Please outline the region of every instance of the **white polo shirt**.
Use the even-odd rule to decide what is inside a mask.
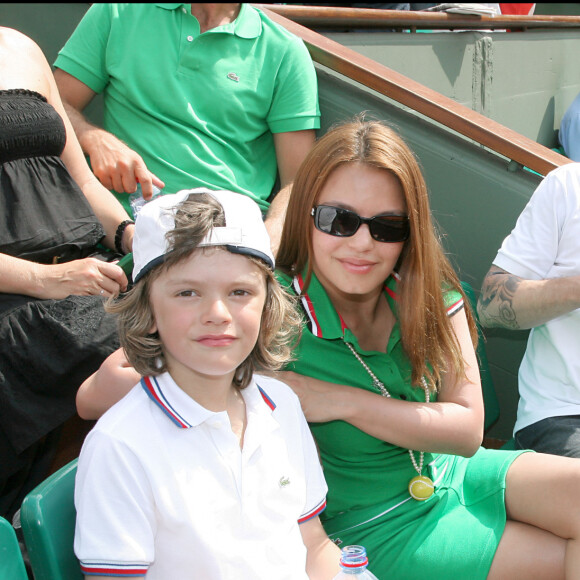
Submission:
[[[75,491],[77,515],[74,550],[86,575],[147,576],[147,580],[181,578],[259,580],[308,579],[305,571],[306,553],[298,524],[319,514],[325,507],[326,487],[314,442],[296,396],[288,386],[274,379],[256,375],[251,384],[242,391],[247,411],[247,426],[242,450],[232,431],[227,413],[210,411],[199,405],[178,387],[167,372],[157,377],[146,377],[100,419],[85,441],[80,455]]]
[[[550,172],[539,185],[517,221],[515,228],[504,241],[493,263],[508,272],[524,279],[538,280],[580,275],[580,163],[570,163]],[[530,332],[525,353],[520,366],[518,380],[520,397],[514,434],[521,429],[538,421],[549,417],[580,414],[580,308],[534,328]]]

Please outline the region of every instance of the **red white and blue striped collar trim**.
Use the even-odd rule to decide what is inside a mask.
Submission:
[[[146,376],[141,379],[141,384],[146,393],[149,397],[168,417],[177,427],[184,428],[189,428],[193,425],[177,412],[177,411],[169,402],[162,390],[160,385],[156,377]]]
[[[98,576],[131,577],[136,577],[145,576],[149,567],[148,565],[142,564],[118,564],[98,562],[99,563],[83,561],[80,566],[82,573],[89,576]]]
[[[301,524],[311,519],[320,515],[326,508],[327,503],[325,498],[321,500],[317,506],[305,514],[304,514],[299,518],[298,523]]]
[[[269,395],[258,385],[257,386],[257,387],[264,401],[271,410],[273,411],[276,409],[276,405]]]
[[[308,293],[304,291],[304,279],[300,273],[292,281],[292,286],[296,294],[299,298],[305,315],[306,315],[308,327],[313,335],[319,338],[322,338],[322,330],[314,309],[314,305]]]
[[[183,415],[176,410],[175,406],[170,403],[168,398],[163,391],[157,377],[147,376],[142,378],[140,382],[142,387],[148,396],[164,413],[177,427],[187,429],[194,425],[185,419]],[[256,385],[263,400],[272,411],[276,410],[276,405],[272,398],[268,395],[264,389],[258,385]]]
[[[319,303],[315,309],[315,304],[309,295],[308,291],[304,291],[304,277],[300,274],[293,278],[292,283],[292,287],[295,293],[299,298],[304,313],[306,317],[307,326],[312,334],[319,338],[336,338],[343,335],[347,327],[339,312],[335,311],[340,323],[336,324],[332,319],[328,320],[321,314],[325,311]],[[384,290],[389,299],[394,302],[390,305],[396,309],[395,303],[399,300],[398,285],[401,279],[400,275],[396,272],[393,272],[385,282]],[[463,297],[459,299],[447,307],[447,312],[448,316],[452,316],[458,312],[464,305]],[[313,274],[310,288],[314,287],[315,282],[315,277]],[[324,324],[324,329],[321,324],[322,320]],[[325,299],[330,303],[330,298]],[[325,290],[321,287],[322,292]],[[318,290],[315,290],[315,295]]]
[[[326,338],[330,335],[334,334],[332,330],[328,328],[328,321],[324,321],[327,328],[323,330],[316,312],[315,307],[307,291],[304,291],[304,280],[301,273],[293,278],[292,283],[293,290],[300,300],[302,307],[307,319],[307,325],[311,333],[318,338]],[[394,271],[385,283],[384,290],[392,299],[397,300],[396,283],[392,283],[393,279],[397,282],[400,281],[400,276]],[[340,328],[340,335],[344,336],[344,333],[347,327],[340,313],[336,312],[339,320]],[[310,284],[314,284],[314,273]]]

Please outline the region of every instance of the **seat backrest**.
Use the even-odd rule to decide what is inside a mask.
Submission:
[[[27,580],[28,578],[25,566],[20,548],[15,531],[11,524],[4,518],[0,516],[0,580]]]
[[[485,346],[485,339],[479,321],[476,308],[477,302],[474,290],[469,283],[462,281],[461,284],[463,289],[472,309],[477,324],[479,339],[476,353],[478,359],[483,394],[485,413],[484,428],[487,432],[498,419],[500,412],[499,403],[490,371]]]
[[[21,521],[24,539],[35,580],[83,580],[79,562],[75,557],[73,545],[76,516],[74,504],[74,486],[78,459],[75,459],[50,476],[27,495],[23,502],[21,510]]]

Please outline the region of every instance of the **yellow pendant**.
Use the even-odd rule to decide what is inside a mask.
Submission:
[[[428,477],[420,475],[422,476],[417,476],[411,479],[408,487],[410,495],[416,500],[423,501],[429,498],[434,492],[434,485],[432,480]]]

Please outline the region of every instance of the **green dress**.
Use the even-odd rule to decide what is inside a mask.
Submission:
[[[506,473],[512,462],[521,452],[488,450],[482,448],[472,457],[425,453],[422,474],[430,477],[435,485],[435,493],[426,501],[416,501],[408,494],[408,483],[417,474],[411,462],[408,450],[373,437],[342,420],[323,423],[312,423],[311,428],[319,449],[328,486],[327,509],[320,515],[328,535],[340,546],[360,544],[366,547],[370,563],[369,568],[380,580],[413,579],[486,578],[506,522],[504,495]],[[410,364],[402,349],[398,322],[393,329],[385,353],[361,350],[355,337],[345,325],[320,283],[313,274],[307,293],[300,298],[306,322],[295,356],[296,360],[287,367],[301,374],[375,392],[370,376],[343,342],[350,342],[372,371],[386,386],[392,397],[412,401],[425,401],[424,389],[410,387]],[[461,294],[449,291],[446,297],[449,316],[463,307]],[[386,298],[396,314],[396,279],[392,276],[385,285]],[[300,294],[303,282],[301,276],[291,279],[279,274],[280,281],[295,294]],[[414,454],[419,463],[419,452]]]

